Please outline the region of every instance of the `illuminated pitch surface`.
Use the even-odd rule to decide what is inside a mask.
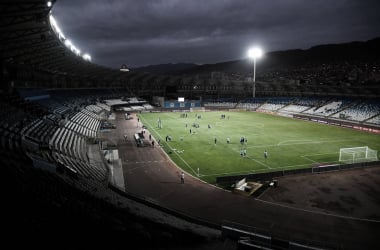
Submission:
[[[164,149],[176,164],[192,175],[197,176],[199,167],[199,177],[207,182],[215,183],[215,176],[235,175],[258,172],[275,171],[286,169],[308,168],[317,163],[338,163],[340,147],[352,147],[367,146],[380,152],[380,135],[371,134],[359,131],[276,116],[253,112],[188,112],[186,117],[181,117],[181,113],[172,112],[170,113],[147,113],[139,114],[140,119],[158,141],[159,138]],[[240,142],[241,137],[247,138],[247,143],[241,144]],[[158,128],[158,119],[162,120],[162,129]],[[268,153],[268,158],[263,157],[266,149]],[[241,152],[246,150],[246,156],[241,156]],[[166,136],[170,136],[171,140],[166,141]],[[227,138],[230,138],[230,143],[227,143]]]

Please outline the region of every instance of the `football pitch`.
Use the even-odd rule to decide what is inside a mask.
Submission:
[[[303,168],[308,168],[316,164],[334,164],[339,163],[339,148],[345,148],[367,146],[380,152],[380,135],[377,135],[355,130],[310,122],[267,114],[252,112],[219,112],[191,112],[145,113],[139,114],[140,121],[144,124],[157,141],[159,140],[164,150],[178,166],[188,173],[198,177],[207,182],[214,184],[216,176],[224,176]],[[268,157],[264,158],[264,151],[268,151]]]

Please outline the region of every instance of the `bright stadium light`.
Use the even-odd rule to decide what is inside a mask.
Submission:
[[[65,43],[65,45],[69,48],[72,46],[72,42],[68,39],[66,39],[64,43]]]
[[[56,34],[60,41],[70,50],[77,56],[81,56],[84,60],[89,61],[91,61],[91,56],[87,54],[81,55],[81,51],[67,38],[65,36],[62,32],[58,26],[57,22],[51,13],[50,12],[49,21],[50,19],[50,24],[53,30]]]
[[[248,50],[248,57],[255,60],[257,58],[258,58],[262,57],[263,53],[263,52],[260,48],[254,47],[256,48],[252,48]]]
[[[61,33],[58,33],[58,35],[59,39],[64,40],[66,40],[66,38],[63,33],[59,32]]]
[[[91,61],[91,56],[88,54],[84,54],[82,57],[83,59],[87,61]]]
[[[54,27],[56,26],[56,22],[54,17],[51,15],[49,17],[51,25]]]
[[[75,49],[74,53],[78,56],[82,55],[81,54],[81,51],[79,49]]]
[[[52,6],[52,2],[50,1],[47,2],[47,7],[51,7]]]
[[[58,26],[56,21],[54,17],[52,16],[54,15],[50,15],[50,23],[52,27],[56,34],[58,34],[59,39],[61,40],[65,40],[66,38]]]
[[[256,47],[248,50],[248,57],[251,59],[253,59],[254,66],[253,75],[253,82],[252,97],[255,98],[255,91],[256,93],[255,86],[256,68],[256,59],[262,57],[263,53],[263,52],[260,48]]]
[[[72,49],[70,50],[78,56],[80,56],[80,50],[76,48],[76,47],[72,45],[70,49]]]

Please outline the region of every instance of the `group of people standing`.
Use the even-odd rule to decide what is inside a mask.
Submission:
[[[247,138],[245,137],[241,137],[240,140],[240,144],[243,145],[245,144],[243,143],[247,143]]]
[[[225,113],[224,115],[223,113],[221,116],[221,119],[225,119],[226,117]],[[227,116],[227,119],[229,119],[229,116]]]
[[[241,148],[243,149],[240,149],[240,156],[243,157],[247,156],[247,150],[245,148]],[[265,150],[263,156],[264,154],[264,159],[267,160],[268,158],[268,154],[267,150]]]

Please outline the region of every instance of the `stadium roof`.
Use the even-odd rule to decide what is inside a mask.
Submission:
[[[51,9],[56,1],[38,0],[11,0],[0,3],[0,34],[1,46],[0,54],[2,62],[9,64],[25,65],[34,69],[60,75],[69,75],[86,79],[113,79],[125,76],[125,72],[120,72],[119,69],[112,69],[92,63],[88,60],[84,60],[82,56],[78,56],[63,43],[52,28],[49,18]]]

